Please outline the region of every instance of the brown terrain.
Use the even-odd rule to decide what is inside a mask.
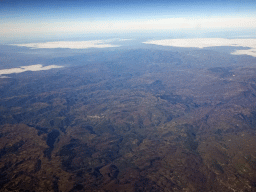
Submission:
[[[92,58],[94,64],[89,64],[37,72],[28,72],[10,75],[11,78],[0,78],[0,191],[37,192],[113,191],[134,192],[145,191],[186,192],[213,191],[231,192],[235,191],[252,192],[256,190],[256,58],[248,56],[236,56],[223,52],[204,50],[169,51],[165,50],[139,50],[120,51],[105,62]]]

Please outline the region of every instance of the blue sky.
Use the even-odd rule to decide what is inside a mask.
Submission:
[[[256,3],[252,0],[205,0],[187,1],[147,0],[128,1],[100,0],[89,1],[77,0],[64,0],[60,1],[52,0],[0,0],[0,39],[39,36],[70,33],[75,34],[80,33],[121,33],[129,31],[168,30],[175,30],[180,29],[185,30],[202,29],[215,28],[213,29],[234,28],[256,28]]]
[[[145,1],[147,0],[139,1],[132,1],[96,0],[92,1],[74,0],[73,1],[69,0],[58,1],[54,0],[45,0],[41,1],[37,0],[0,0],[0,14],[1,18],[8,19],[10,22],[13,19],[56,19],[67,19],[71,18],[80,19],[88,19],[92,18],[99,19],[129,19],[133,18],[145,19],[149,18],[176,17],[207,16],[224,16],[228,15],[233,16],[255,16],[256,6],[255,1],[249,0],[214,0],[209,1],[195,0],[172,1],[163,0]],[[36,18],[31,18],[32,16]]]

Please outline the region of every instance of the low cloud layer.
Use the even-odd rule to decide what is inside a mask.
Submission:
[[[144,42],[142,43],[147,44],[151,44],[164,46],[183,47],[190,48],[190,47],[200,48],[211,47],[222,46],[226,46],[245,47],[250,49],[242,50],[237,50],[231,54],[238,55],[249,55],[255,57],[256,57],[256,39],[234,39],[214,38],[197,38],[195,39],[173,39],[155,40]]]
[[[47,33],[52,34],[62,34],[71,33],[75,34],[86,33],[106,33],[112,32],[116,33],[133,32],[131,31],[140,32],[150,30],[170,30],[177,29],[175,30],[186,29],[249,29],[256,28],[256,17],[216,17],[210,18],[186,17],[184,18],[180,17],[174,18],[145,19],[113,20],[96,20],[92,22],[90,21],[73,21],[64,20],[53,22],[45,23],[41,21],[33,22],[6,22],[0,23],[0,36],[7,37],[34,35],[43,35]]]
[[[0,70],[0,77],[2,78],[7,77],[3,75],[7,75],[15,73],[20,73],[28,71],[36,71],[47,70],[55,68],[62,68],[62,66],[52,65],[47,66],[43,66],[40,64],[35,64],[37,65],[23,66],[22,66],[18,68],[4,69]]]
[[[11,44],[17,46],[28,47],[37,49],[48,48],[64,48],[75,49],[79,49],[98,48],[103,48],[116,47],[120,47],[117,45],[113,45],[102,40],[96,40],[92,41],[64,41],[52,42],[38,43],[20,44]]]

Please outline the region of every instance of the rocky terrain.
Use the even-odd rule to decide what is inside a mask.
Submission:
[[[82,191],[121,191],[125,192],[142,191],[163,191],[170,192],[187,191],[191,192],[206,191],[242,191],[246,192],[256,191],[256,58],[248,56],[237,56],[222,52],[190,49],[185,51],[135,49],[109,52],[99,56],[103,59],[96,60],[96,55],[91,55],[91,64],[72,56],[72,62],[80,62],[79,65],[44,71],[13,74],[8,78],[0,78],[0,191],[37,191],[67,192]],[[64,59],[71,63],[71,56]]]

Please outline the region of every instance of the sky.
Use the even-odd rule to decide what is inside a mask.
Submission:
[[[138,32],[172,30],[198,30],[251,29],[256,28],[256,5],[255,0],[185,0],[125,0],[90,0],[88,1],[82,0],[0,0],[0,43],[7,39],[17,39],[37,37],[45,37],[53,35],[58,36],[71,36],[77,34],[117,33]]]

